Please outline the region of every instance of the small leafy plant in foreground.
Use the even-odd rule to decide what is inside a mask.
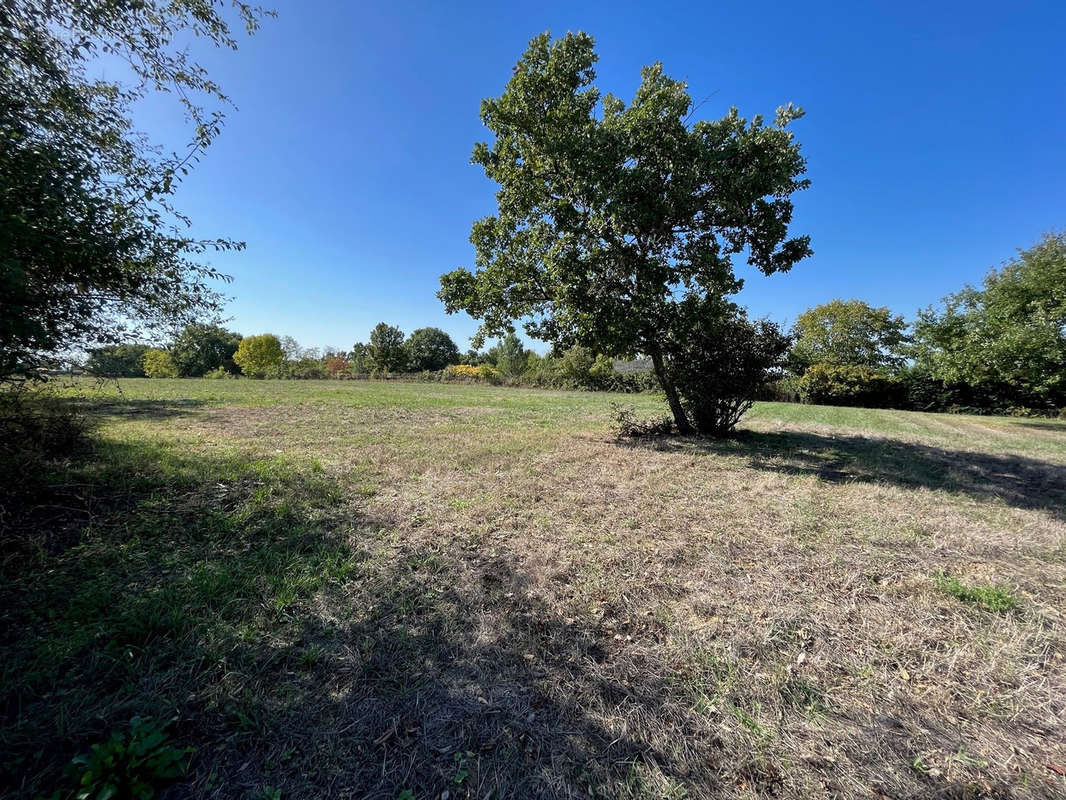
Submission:
[[[987,611],[997,613],[1004,613],[1015,609],[1017,605],[1017,599],[1011,590],[1003,585],[995,584],[968,586],[964,584],[956,577],[947,575],[942,571],[935,577],[937,588],[961,601],[976,605]]]
[[[77,784],[75,789],[70,793],[55,792],[53,799],[73,797],[79,800],[108,800],[112,798],[130,798],[140,800],[154,797],[161,787],[184,775],[187,770],[191,749],[176,747],[161,724],[153,720],[136,717],[131,721],[128,732],[115,731],[107,741],[92,746],[90,752],[76,757],[72,762],[70,772]]]

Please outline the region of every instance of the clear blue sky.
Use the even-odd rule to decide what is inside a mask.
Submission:
[[[278,15],[236,53],[207,53],[205,62],[238,106],[224,132],[180,192],[177,205],[194,218],[196,233],[246,239],[248,250],[215,260],[235,281],[229,286],[231,326],[247,335],[268,331],[294,336],[305,345],[350,347],[382,319],[405,329],[440,325],[464,348],[477,324],[464,315],[447,316],[435,296],[440,273],[471,263],[470,221],[493,210],[493,186],[468,159],[474,142],[487,137],[477,115],[481,98],[499,94],[530,37],[543,31],[585,30],[598,42],[598,86],[628,99],[638,84],[640,67],[660,59],[669,75],[686,78],[703,118],[718,117],[735,104],[743,115],[768,114],[790,100],[808,111],[794,128],[807,158],[812,188],[798,195],[794,232],[812,234],[814,255],[786,274],[763,279],[744,266],[747,285],[739,300],[754,312],[788,323],[807,307],[837,297],[857,297],[907,315],[972,281],[1066,219],[1066,2],[912,0],[843,2],[533,3],[328,2],[324,0],[276,0]],[[159,136],[175,131],[152,104],[141,122]]]

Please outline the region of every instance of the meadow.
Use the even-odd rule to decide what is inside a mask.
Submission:
[[[91,448],[52,463],[26,512],[3,521],[1,763],[3,796],[43,797],[77,777],[67,765],[113,735],[128,737],[134,717],[164,726],[182,773],[162,797],[355,798],[1049,798],[1066,796],[1066,422],[765,403],[756,404],[729,440],[664,437],[620,441],[611,433],[611,401],[635,405],[642,416],[664,411],[657,397],[410,382],[123,380],[60,389],[96,423]]]

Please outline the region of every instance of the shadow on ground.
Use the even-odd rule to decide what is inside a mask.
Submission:
[[[735,437],[720,440],[676,437],[663,437],[619,441],[620,446],[697,454],[725,455],[746,458],[752,468],[792,475],[812,475],[824,481],[838,483],[858,481],[963,494],[980,501],[1000,501],[1014,508],[1044,511],[1059,519],[1066,519],[1066,466],[1017,455],[999,455],[951,449],[887,438],[822,434],[792,431],[770,432],[740,431]]]
[[[786,764],[763,735],[748,731],[737,708],[700,706],[691,687],[713,684],[736,665],[711,659],[694,666],[691,652],[667,657],[665,625],[646,615],[604,624],[609,612],[567,607],[565,585],[555,603],[533,594],[515,556],[505,548],[438,533],[398,540],[387,532],[396,521],[371,518],[346,484],[312,465],[278,459],[219,458],[178,451],[164,443],[109,443],[62,473],[63,481],[117,500],[80,525],[78,541],[59,553],[27,549],[4,561],[0,599],[4,614],[0,792],[9,797],[38,797],[70,782],[62,773],[71,760],[142,714],[167,723],[177,743],[194,749],[189,772],[162,797],[267,797],[275,789],[285,798],[589,798],[845,796],[858,778],[894,797],[979,797],[972,785],[950,784],[907,770],[912,745],[904,735],[886,739],[888,752],[867,745],[880,722],[854,710],[839,711],[858,730],[856,747],[841,747],[851,784],[838,783],[841,763]],[[663,442],[657,446],[746,453],[763,468],[806,471],[840,480],[859,462],[870,474],[890,473],[896,460],[915,459],[915,450],[884,449],[870,462],[870,444],[813,437],[756,435],[733,443]],[[929,732],[945,726],[932,717],[921,722]],[[925,453],[927,471],[941,462]]]

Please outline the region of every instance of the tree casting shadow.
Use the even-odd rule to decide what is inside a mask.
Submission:
[[[1000,501],[1014,508],[1045,511],[1058,519],[1066,519],[1066,467],[1032,458],[1010,454],[1000,455],[950,449],[887,438],[788,431],[772,432],[739,431],[735,437],[720,440],[683,437],[665,437],[619,441],[621,446],[687,453],[744,456],[752,468],[792,475],[813,475],[824,481],[838,483],[855,481],[887,484],[909,489],[921,488],[963,494],[980,501]]]

